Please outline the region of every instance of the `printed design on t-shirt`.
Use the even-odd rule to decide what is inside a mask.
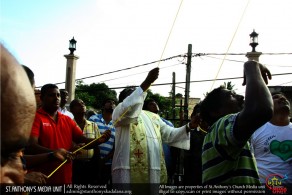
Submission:
[[[271,136],[267,137],[264,143],[264,152],[265,152],[269,153],[270,151],[270,142],[277,137],[275,136],[277,135],[269,135]]]
[[[43,122],[43,126],[51,126],[51,124],[49,123]]]
[[[292,157],[292,140],[286,140],[281,142],[276,140],[273,140],[270,144],[270,149],[271,153],[279,157],[284,161],[285,161]]]

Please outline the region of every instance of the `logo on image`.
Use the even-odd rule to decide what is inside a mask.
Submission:
[[[270,174],[272,175],[268,175],[266,179],[266,185],[269,190],[271,190],[273,194],[285,194],[287,193],[287,189],[286,187],[282,185],[282,182],[287,179],[288,179],[288,176],[286,175],[282,176],[284,175],[278,174]]]

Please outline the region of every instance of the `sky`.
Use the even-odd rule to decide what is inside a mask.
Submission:
[[[186,59],[182,57],[174,57],[187,54],[189,44],[192,45],[191,77],[190,92],[190,97],[203,98],[205,93],[221,85],[225,82],[231,81],[238,94],[244,95],[245,87],[241,86],[242,78],[221,80],[225,78],[237,78],[243,76],[243,65],[246,60],[245,54],[251,51],[249,34],[254,30],[259,34],[256,51],[264,53],[260,56],[259,61],[267,66],[273,75],[273,79],[269,82],[269,86],[292,86],[292,30],[291,26],[292,12],[292,0],[162,0],[24,0],[0,0],[0,40],[21,63],[31,68],[35,74],[36,87],[49,83],[65,83],[66,59],[64,55],[69,54],[69,41],[73,36],[77,42],[77,48],[74,54],[78,56],[76,72],[76,79],[91,77],[82,81],[86,84],[103,82],[111,88],[120,88],[131,85],[140,85],[150,70],[156,67],[160,68],[160,76],[151,87],[152,92],[168,97],[172,85],[153,85],[171,83],[174,72],[176,82],[182,83],[176,85],[175,92],[185,95],[186,65]],[[60,84],[58,88],[64,88],[64,84]],[[161,62],[156,62],[162,59],[168,59]],[[208,54],[198,56],[197,53]],[[236,55],[223,55],[227,53]],[[116,89],[117,93],[122,89]]]

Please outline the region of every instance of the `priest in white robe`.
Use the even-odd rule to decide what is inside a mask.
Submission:
[[[189,131],[195,129],[195,121],[192,121],[186,125],[179,128],[170,127],[164,123],[158,115],[151,112],[142,110],[143,104],[147,94],[146,91],[154,81],[158,78],[159,72],[159,68],[153,68],[148,74],[146,78],[138,88],[127,88],[122,91],[119,96],[119,105],[114,109],[113,116],[113,121],[116,127],[115,148],[112,165],[112,178],[114,184],[131,184],[135,183],[140,184],[144,183],[153,184],[162,184],[167,182],[167,174],[163,155],[162,142],[169,144],[169,145],[183,149],[189,149],[190,145]]]

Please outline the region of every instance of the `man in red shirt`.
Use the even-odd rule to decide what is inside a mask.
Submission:
[[[86,144],[95,139],[91,138],[86,138],[83,134],[81,130],[71,118],[57,111],[60,104],[60,92],[57,86],[53,84],[46,84],[41,89],[41,96],[42,106],[37,112],[34,121],[29,141],[29,145],[26,149],[27,152],[31,154],[37,154],[47,152],[51,152],[57,149],[62,148],[68,151],[67,155],[71,156],[70,151],[74,151],[74,144],[84,143]],[[67,184],[72,183],[72,162],[69,158],[69,161],[56,171],[47,181],[48,184]],[[55,153],[52,153],[50,160],[46,163],[39,166],[34,169],[36,171],[40,171],[48,176],[61,164],[60,157],[54,156]],[[108,130],[97,140],[84,149],[91,149],[98,146],[98,145],[107,141],[110,137],[111,132]]]

